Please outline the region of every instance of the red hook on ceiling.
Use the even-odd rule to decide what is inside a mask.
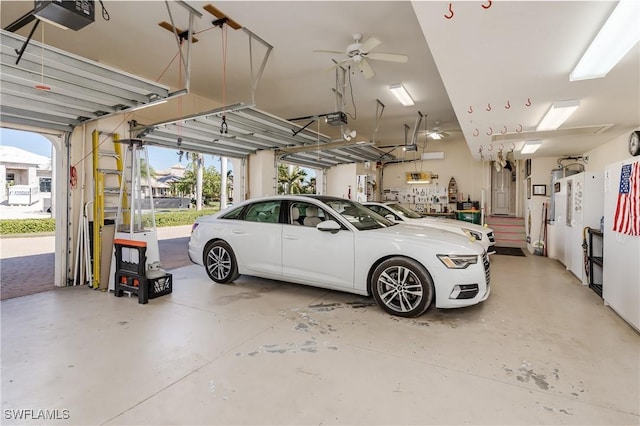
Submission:
[[[469,106],[469,108],[467,112],[470,114],[473,113],[473,109],[472,106]]]
[[[503,126],[503,131],[502,129],[501,134],[506,134],[507,132],[507,127],[505,126]]]
[[[493,149],[493,145],[491,145],[493,144],[489,145],[488,151],[492,151]]]
[[[450,15],[445,14],[444,17],[447,19],[452,19],[454,15],[454,13],[452,7],[452,3],[449,3],[449,7],[448,8]]]
[[[516,132],[519,133],[523,130],[521,123],[520,125],[519,123],[518,128],[516,128]]]
[[[489,132],[488,130],[487,135],[491,136],[493,134],[493,130],[492,127],[489,127]]]
[[[474,134],[472,135],[477,137],[479,135],[479,131],[476,127],[473,133]]]
[[[527,105],[527,107],[532,105],[531,99],[529,97],[527,101],[525,104],[526,107]]]
[[[487,9],[489,9],[492,5],[492,1],[490,0],[488,0],[488,4],[486,5],[484,5],[483,3],[482,8]]]
[[[510,109],[511,107],[510,102],[508,99],[507,102],[505,106],[505,109]]]
[[[487,106],[486,111],[491,111],[492,108],[491,107],[490,102]]]

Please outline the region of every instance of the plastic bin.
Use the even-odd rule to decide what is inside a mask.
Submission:
[[[457,220],[460,220],[476,224],[480,224],[481,218],[481,213],[480,211],[470,210],[461,210],[456,212],[456,216]]]
[[[148,299],[152,299],[172,293],[172,274],[167,273],[164,275],[159,277],[151,278],[147,277],[148,287]]]

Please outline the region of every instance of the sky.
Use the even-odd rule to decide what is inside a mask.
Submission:
[[[17,147],[35,154],[42,155],[51,158],[52,145],[50,141],[40,134],[15,130],[11,129],[0,128],[0,144],[3,145]],[[149,146],[148,151],[150,165],[155,171],[166,170],[171,166],[177,164],[187,165],[188,161],[184,155],[180,163],[176,150]],[[219,172],[220,168],[220,158],[209,155],[205,155],[205,167],[214,166]],[[228,169],[232,170],[231,162],[228,162]]]

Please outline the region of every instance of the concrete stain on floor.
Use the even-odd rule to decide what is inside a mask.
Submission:
[[[258,347],[257,350],[247,353],[237,352],[234,354],[238,357],[246,355],[252,357],[254,357],[260,354],[287,354],[285,353],[294,354],[299,352],[312,353],[318,353],[320,349],[334,350],[338,350],[338,346],[331,345],[326,342],[319,344],[315,337],[311,337],[310,340],[306,340],[301,343],[295,343],[291,342],[284,344],[268,344]]]

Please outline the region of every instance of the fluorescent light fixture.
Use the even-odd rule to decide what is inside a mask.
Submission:
[[[399,84],[394,84],[389,86],[389,88],[399,101],[405,106],[412,106],[416,104],[402,84],[398,83]]]
[[[555,130],[575,112],[580,105],[580,100],[565,100],[563,101],[554,102],[553,104],[536,128],[536,131]]]
[[[520,153],[524,155],[528,154],[532,154],[542,145],[542,141],[540,140],[528,140],[530,141],[526,141],[520,152]]]
[[[638,20],[640,13],[640,2],[636,0],[620,0],[616,7],[580,60],[569,77],[570,81],[604,77],[631,49],[640,39],[640,27]]]

